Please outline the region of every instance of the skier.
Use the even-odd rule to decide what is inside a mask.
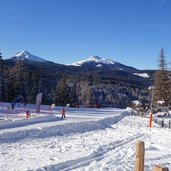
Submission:
[[[63,108],[61,112],[62,116],[62,119],[66,118],[65,113],[65,109]]]
[[[30,112],[28,111],[30,110],[26,111],[26,118],[28,119],[30,116]]]

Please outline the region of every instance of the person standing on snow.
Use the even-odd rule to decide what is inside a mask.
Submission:
[[[65,109],[63,108],[61,112],[62,116],[62,119],[66,118],[65,113]]]
[[[31,114],[30,116],[30,111],[28,111],[30,110],[26,111],[26,117],[27,119],[30,118]]]

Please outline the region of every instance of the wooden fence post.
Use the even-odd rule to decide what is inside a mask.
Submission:
[[[142,141],[137,141],[136,146],[136,154],[135,167],[135,171],[144,171],[144,155],[145,157],[144,142]]]
[[[167,167],[163,167],[156,165],[155,165],[152,170],[153,171],[169,171]]]

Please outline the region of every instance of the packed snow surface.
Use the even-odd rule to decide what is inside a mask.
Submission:
[[[138,139],[145,142],[145,171],[151,171],[153,166],[156,164],[164,165],[171,169],[171,130],[167,128],[162,128],[158,125],[153,123],[153,128],[148,128],[148,118],[144,118],[131,115],[131,110],[127,109],[105,108],[100,109],[72,108],[65,108],[67,118],[64,120],[61,119],[61,108],[59,107],[50,108],[49,106],[41,106],[41,110],[40,113],[35,113],[35,105],[24,105],[15,106],[14,110],[9,109],[9,104],[1,104],[0,109],[0,170],[3,171],[55,171],[134,171],[135,151],[135,145]],[[25,110],[30,110],[31,117],[26,119]]]

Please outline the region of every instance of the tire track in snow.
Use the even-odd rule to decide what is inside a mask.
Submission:
[[[128,144],[136,139],[141,138],[146,136],[145,134],[141,133],[138,134],[133,136],[132,136],[124,140],[120,141],[115,141],[110,143],[106,145],[99,146],[93,153],[88,156],[80,158],[75,160],[71,160],[61,163],[54,165],[48,166],[41,168],[40,168],[35,171],[49,171],[56,170],[65,171],[69,171],[83,167],[89,165],[91,162],[96,161],[102,160],[108,152],[116,153],[117,152],[121,149],[127,144]]]

